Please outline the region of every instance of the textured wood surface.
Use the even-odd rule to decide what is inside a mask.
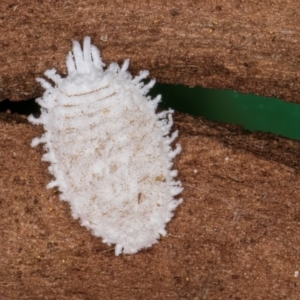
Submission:
[[[72,46],[70,42],[74,39],[81,41],[85,35],[91,36],[93,41],[101,50],[105,62],[117,61],[121,63],[126,58],[131,58],[131,71],[135,74],[141,69],[149,69],[152,76],[161,82],[218,88],[235,89],[239,91],[277,97],[300,103],[300,24],[299,19],[300,5],[298,0],[286,1],[275,0],[253,1],[232,0],[226,1],[205,0],[201,1],[184,0],[178,1],[173,0],[165,1],[153,0],[145,1],[123,0],[104,1],[80,0],[76,1],[36,0],[19,1],[3,0],[0,5],[0,99],[23,100],[41,95],[42,90],[34,78],[42,75],[45,70],[54,67],[62,74],[66,73],[65,58]]]

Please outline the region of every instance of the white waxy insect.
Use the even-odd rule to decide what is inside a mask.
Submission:
[[[170,135],[172,124],[172,110],[156,113],[156,109],[161,97],[153,99],[146,95],[156,81],[152,80],[146,85],[141,81],[148,76],[148,71],[142,71],[134,79],[128,71],[129,60],[126,60],[121,68],[117,63],[112,63],[105,69],[98,49],[91,44],[90,38],[86,36],[82,50],[78,42],[74,41],[72,54],[71,50],[67,57],[68,76],[64,78],[57,74],[55,69],[47,70],[44,74],[54,82],[55,86],[43,79],[37,79],[45,89],[43,96],[35,101],[42,107],[40,118],[28,117],[31,123],[44,125],[45,133],[39,138],[34,138],[31,144],[33,147],[43,142],[46,152],[42,159],[50,163],[49,170],[55,179],[48,184],[47,188],[58,187],[61,200],[69,201],[73,218],[80,218],[81,223],[108,244],[115,244],[115,254],[126,253],[134,253],[157,242],[161,235],[166,235],[165,225],[173,217],[173,210],[183,201],[174,199],[183,189],[180,181],[174,181],[178,171],[172,169],[172,160],[181,150],[180,144],[173,150],[171,145],[178,135],[177,130]]]

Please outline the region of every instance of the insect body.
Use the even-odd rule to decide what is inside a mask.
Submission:
[[[134,253],[157,242],[159,236],[166,234],[165,225],[172,217],[173,211],[182,200],[173,198],[182,191],[181,181],[174,181],[178,171],[172,169],[172,160],[181,150],[180,144],[173,150],[170,144],[176,139],[178,132],[169,133],[172,126],[172,110],[155,113],[161,96],[152,99],[146,95],[155,82],[154,79],[145,85],[142,81],[148,76],[148,71],[142,71],[134,79],[128,71],[129,60],[125,60],[122,67],[115,63],[110,64],[105,70],[98,49],[90,43],[90,38],[86,36],[82,50],[79,42],[74,42],[73,50],[67,57],[68,76],[64,78],[57,74],[55,69],[47,70],[44,74],[54,82],[54,86],[42,78],[37,79],[45,89],[43,97],[36,99],[43,109],[40,118],[28,117],[31,123],[44,125],[45,132],[42,137],[33,139],[32,147],[44,142],[46,152],[42,158],[50,163],[49,170],[55,179],[48,184],[48,189],[57,186],[60,192],[60,199],[70,202],[73,218],[79,218],[82,224],[108,244],[116,244],[115,253]]]

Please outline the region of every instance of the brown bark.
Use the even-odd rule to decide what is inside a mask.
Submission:
[[[300,237],[299,233],[300,215],[300,190],[299,159],[300,143],[268,134],[245,133],[239,126],[222,125],[181,114],[175,114],[175,125],[180,131],[179,141],[184,149],[176,161],[176,167],[179,171],[179,178],[184,185],[183,202],[175,212],[175,216],[167,226],[168,235],[151,248],[132,255],[114,256],[114,248],[103,244],[101,239],[94,236],[71,217],[69,204],[59,200],[55,189],[47,190],[45,186],[51,178],[47,170],[47,163],[41,161],[43,147],[30,148],[31,138],[42,134],[42,128],[28,124],[26,117],[0,113],[0,299],[102,299],[171,299],[299,299],[300,289]]]
[[[20,1],[14,0],[2,0],[0,6],[0,99],[23,100],[41,95],[42,91],[34,77],[41,76],[46,69],[56,67],[62,75],[66,73],[65,58],[71,47],[71,39],[82,40],[84,36],[90,35],[93,42],[100,48],[105,62],[117,61],[121,62],[126,58],[131,58],[131,72],[136,73],[141,69],[149,69],[152,76],[160,82],[218,88],[235,89],[242,92],[278,97],[289,101],[300,102],[300,24],[299,19],[300,5],[298,0],[284,1],[274,0],[254,1],[232,0],[227,1],[206,0],[202,1],[182,0],[108,1],[77,0],[79,1],[35,0]]]

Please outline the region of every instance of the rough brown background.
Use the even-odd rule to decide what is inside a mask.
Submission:
[[[49,68],[56,67],[62,75],[66,73],[65,60],[73,39],[82,40],[84,36],[90,35],[93,42],[101,49],[105,62],[116,61],[120,62],[129,57],[131,61],[131,72],[136,73],[141,69],[148,69],[159,82],[202,86],[206,87],[235,89],[239,91],[277,97],[290,101],[300,102],[300,2],[296,0],[287,1],[275,0],[252,1],[238,0],[148,0],[144,1],[128,0],[95,1],[91,0],[21,0],[1,0],[0,8],[0,101],[6,98],[13,100],[23,100],[39,96],[42,91],[35,79]]]
[[[113,250],[72,219],[68,205],[58,199],[57,191],[44,188],[50,180],[46,163],[41,161],[42,146],[36,149],[30,147],[30,139],[41,134],[43,128],[30,125],[24,116],[0,112],[0,299],[72,299],[76,300],[111,299],[233,299],[281,299],[300,300],[300,174],[300,143],[268,134],[245,132],[239,126],[222,125],[181,114],[175,116],[175,125],[180,131],[179,141],[185,149],[175,162],[184,186],[183,201],[168,226],[168,236],[151,248],[135,255],[115,257]],[[56,67],[62,75],[66,73],[65,58],[73,39],[81,40],[88,34],[100,49],[106,63],[131,58],[131,72],[136,73],[141,69],[149,69],[153,77],[162,82],[232,89],[280,98],[300,103],[300,21],[300,3],[296,0],[245,1],[241,0],[171,1],[116,1],[2,0],[0,6],[0,99],[24,100],[41,95],[42,91],[34,79],[49,68]]]
[[[176,211],[175,216],[168,225],[168,235],[151,248],[134,255],[114,256],[114,249],[102,243],[101,239],[94,236],[71,217],[69,205],[59,200],[56,190],[44,188],[51,178],[47,171],[47,163],[41,161],[42,147],[30,148],[31,138],[42,134],[42,128],[29,124],[25,116],[0,113],[0,299],[63,299],[67,300],[146,299],[191,299],[195,300],[210,299],[230,299],[234,300],[251,299],[279,299],[298,300],[300,293],[300,238],[300,161],[299,157],[300,143],[268,134],[246,132],[237,126],[219,124],[177,113],[175,117],[175,125],[180,131],[179,141],[183,147],[183,152],[177,159],[175,164],[180,173],[179,177],[185,188],[182,194],[184,201]]]

